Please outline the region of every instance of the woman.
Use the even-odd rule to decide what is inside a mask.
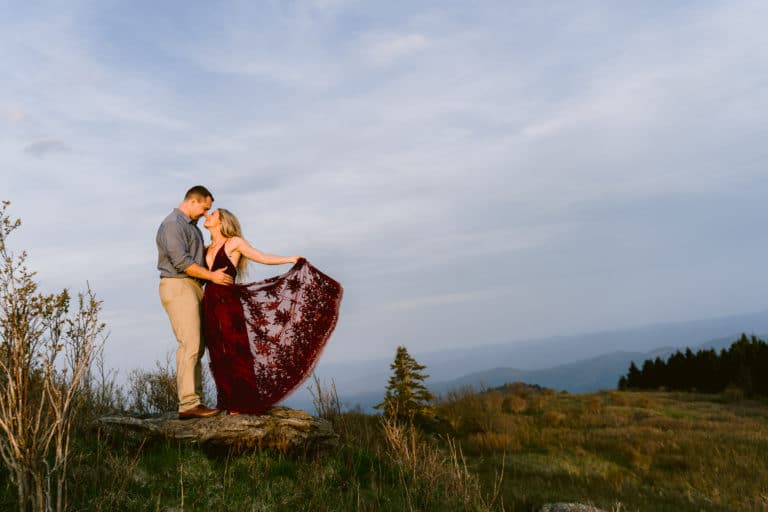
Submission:
[[[342,292],[340,284],[317,270],[300,256],[285,257],[264,253],[254,248],[243,239],[239,222],[230,211],[220,208],[206,216],[205,226],[211,233],[211,242],[206,251],[206,263],[209,269],[223,269],[234,279],[244,272],[248,260],[269,265],[295,263],[286,274],[255,283],[220,285],[210,282],[205,285],[202,314],[204,337],[209,353],[211,371],[217,388],[218,408],[228,410],[230,414],[245,413],[256,414],[264,412],[300,385],[311,372],[336,323]]]

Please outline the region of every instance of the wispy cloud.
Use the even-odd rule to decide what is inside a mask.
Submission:
[[[398,311],[437,307],[452,304],[459,304],[469,302],[485,301],[497,298],[505,295],[510,292],[506,290],[477,290],[452,293],[438,294],[419,297],[406,298],[389,303],[382,306],[382,310],[387,311]]]
[[[26,146],[23,151],[29,155],[38,158],[42,158],[49,155],[59,153],[66,153],[71,151],[70,147],[60,140],[56,139],[43,139],[34,142]]]
[[[428,41],[427,37],[419,33],[408,33],[406,34],[376,34],[366,35],[363,39],[369,58],[376,64],[389,64],[396,60],[423,50],[428,45]]]

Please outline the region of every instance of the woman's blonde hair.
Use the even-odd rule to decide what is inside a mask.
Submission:
[[[223,236],[228,239],[236,236],[242,238],[242,231],[240,223],[236,216],[228,210],[223,208],[218,208],[219,214],[219,218],[221,225],[220,231]],[[237,265],[238,278],[244,277],[247,273],[248,260],[245,256],[241,255]]]

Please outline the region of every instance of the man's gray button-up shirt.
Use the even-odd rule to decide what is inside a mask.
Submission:
[[[177,207],[164,219],[159,228],[156,237],[156,241],[158,252],[158,262],[157,266],[161,277],[181,278],[191,277],[184,272],[191,264],[196,263],[204,267],[204,243],[202,234],[195,221],[191,219]]]

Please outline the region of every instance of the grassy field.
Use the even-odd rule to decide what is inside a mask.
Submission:
[[[444,433],[425,434],[393,424],[384,424],[379,417],[348,413],[330,417],[342,435],[342,448],[332,453],[296,458],[264,453],[214,453],[173,442],[142,444],[130,439],[104,438],[97,432],[79,434],[69,494],[74,510],[222,511],[469,510],[535,511],[547,502],[574,501],[593,504],[610,511],[768,511],[768,403],[752,401],[726,401],[722,397],[685,394],[614,392],[583,395],[536,392],[525,386],[510,386],[502,390],[452,393],[437,405]],[[6,474],[0,470],[0,510],[15,510],[15,496]]]
[[[607,510],[648,511],[768,511],[768,406],[765,402],[745,401],[726,402],[722,397],[691,394],[612,392],[584,395],[534,393],[522,386],[511,386],[507,389],[480,393],[456,393],[441,405],[440,413],[451,420],[460,435],[460,443],[472,469],[487,486],[495,479],[501,466],[505,471],[500,495],[507,510],[530,510],[532,505],[555,501],[574,501],[598,505]]]

